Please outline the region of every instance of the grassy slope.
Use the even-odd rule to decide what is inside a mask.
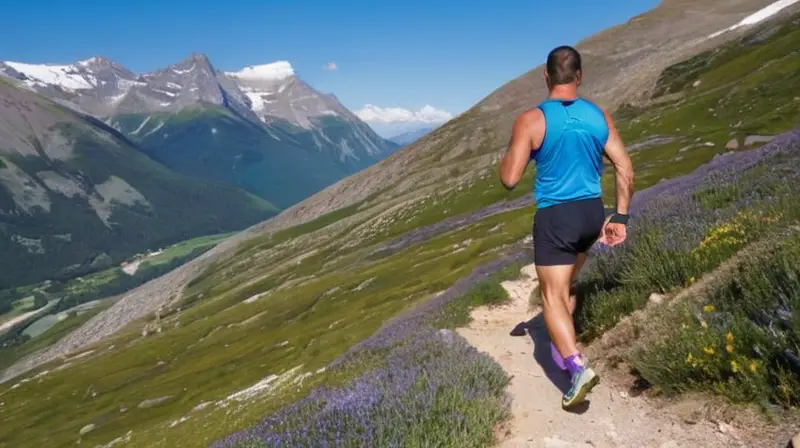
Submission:
[[[25,438],[54,446],[73,444],[82,425],[94,422],[98,427],[82,439],[89,443],[102,443],[133,429],[133,442],[149,446],[200,446],[230,431],[250,425],[270,411],[307,392],[312,385],[346,380],[353,372],[313,375],[299,386],[283,388],[246,406],[217,411],[210,409],[188,414],[200,402],[219,399],[269,376],[300,366],[300,371],[312,374],[357,342],[374,332],[383,321],[453,283],[479,262],[496,257],[496,248],[519,240],[530,232],[531,208],[509,212],[436,237],[376,261],[368,258],[372,250],[392,235],[426,223],[435,222],[450,213],[431,201],[417,208],[410,222],[397,219],[391,228],[360,247],[342,250],[348,232],[322,237],[322,232],[311,233],[355,213],[356,207],[339,211],[274,238],[262,237],[259,244],[247,244],[235,257],[217,262],[186,291],[188,309],[161,319],[162,332],[143,339],[134,330],[102,344],[99,357],[11,390],[5,384],[1,393],[6,405],[0,412],[5,423],[0,430],[0,444],[14,447],[25,427]],[[748,47],[725,65],[707,68],[698,75],[704,82],[683,101],[637,111],[638,119],[620,117],[619,126],[628,144],[654,134],[679,136],[681,141],[634,152],[638,189],[657,183],[661,178],[685,174],[723,150],[734,125],[742,118],[746,132],[765,134],[782,131],[798,123],[797,109],[784,108],[780,117],[771,112],[798,94],[790,71],[782,70],[787,65],[765,65],[764,46]],[[446,204],[455,212],[468,212],[509,195],[497,186],[491,189],[493,177],[488,177],[459,192],[448,193]],[[730,72],[732,66],[740,70],[741,83],[713,91],[713,78]],[[142,399],[171,395],[175,398],[160,407],[147,410],[135,408]],[[783,39],[776,37],[769,45],[784,47],[777,54],[786,54],[797,42],[796,35]],[[678,153],[697,139],[716,143]],[[186,415],[192,418],[170,429],[170,422]],[[124,350],[105,350],[111,343],[118,347],[137,341]],[[609,172],[604,179],[609,196],[612,178]],[[269,293],[250,303],[241,302],[260,293]],[[706,111],[714,104],[717,116]],[[97,395],[84,395],[90,387]],[[513,195],[528,194],[522,188]],[[765,91],[764,84],[777,87]],[[785,63],[797,63],[791,57]]]

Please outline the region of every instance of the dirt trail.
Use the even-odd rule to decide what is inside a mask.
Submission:
[[[510,304],[492,308],[480,307],[471,313],[473,320],[470,326],[457,330],[470,344],[493,357],[512,377],[508,390],[513,401],[511,407],[513,418],[501,437],[501,447],[543,447],[547,448],[586,447],[634,447],[638,448],[719,447],[746,446],[729,431],[722,432],[717,425],[706,421],[688,424],[663,410],[657,409],[641,397],[630,397],[627,393],[604,382],[602,369],[597,369],[602,381],[591,393],[588,402],[570,413],[561,409],[562,388],[568,387],[568,376],[556,367],[551,358],[549,340],[540,311],[529,312],[528,298],[537,283],[534,266],[530,265],[522,269],[523,274],[520,280],[502,283],[511,298]],[[509,332],[520,323],[529,320],[527,336],[512,337]]]

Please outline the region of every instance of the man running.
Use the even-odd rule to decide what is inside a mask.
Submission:
[[[520,180],[530,159],[536,162],[535,197],[537,210],[533,224],[534,258],[542,296],[544,318],[549,334],[571,377],[571,387],[562,399],[562,408],[567,408],[583,401],[599,379],[577,347],[572,315],[575,305],[570,299],[570,285],[585,261],[588,250],[597,240],[614,247],[625,240],[628,209],[633,190],[633,170],[631,161],[609,113],[579,96],[577,91],[583,76],[580,55],[573,47],[561,46],[549,52],[544,77],[549,93],[548,98],[535,108],[523,112],[515,121],[509,146],[500,165],[500,178],[506,188],[513,189]],[[606,218],[602,200],[601,181],[604,153],[614,166],[616,178],[616,213]]]

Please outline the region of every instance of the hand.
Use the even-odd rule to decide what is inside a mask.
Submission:
[[[617,223],[610,223],[611,215],[605,220],[599,240],[602,243],[612,247],[624,242],[627,236],[627,229],[625,224]]]

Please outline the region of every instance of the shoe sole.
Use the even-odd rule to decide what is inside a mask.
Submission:
[[[582,385],[576,394],[570,402],[562,402],[562,408],[567,409],[583,402],[587,396],[595,386],[599,383],[600,379],[598,375],[593,371],[591,371],[592,376],[587,382]]]

